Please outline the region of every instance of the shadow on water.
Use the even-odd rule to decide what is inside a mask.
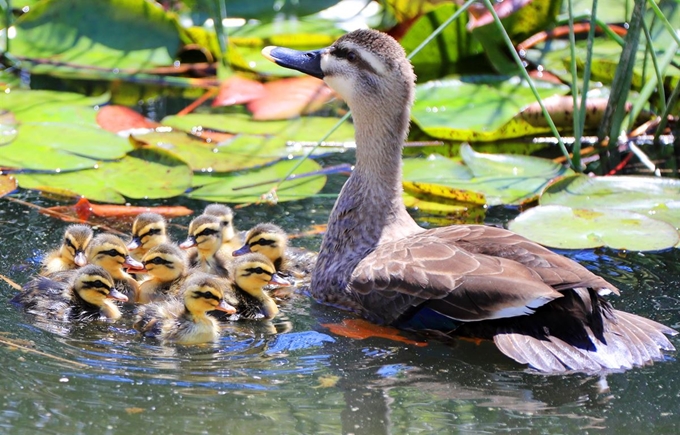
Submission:
[[[0,290],[0,337],[43,353],[39,354],[2,345],[0,349],[0,389],[4,392],[0,409],[0,433],[152,433],[344,433],[367,434],[446,433],[493,433],[513,430],[525,433],[641,432],[677,434],[680,428],[680,365],[675,359],[627,372],[598,376],[579,374],[555,376],[536,374],[502,356],[492,345],[463,342],[448,344],[432,341],[422,348],[380,338],[357,340],[332,335],[322,324],[340,322],[348,316],[300,297],[286,304],[274,322],[252,322],[229,326],[218,343],[200,346],[162,346],[151,340],[141,340],[132,328],[130,316],[115,324],[42,325],[7,303],[15,291],[3,282]],[[680,326],[680,303],[678,299],[679,259],[676,251],[642,255],[593,250],[565,253],[618,285],[624,293],[614,305],[676,327]],[[22,284],[37,270],[39,257],[59,240],[66,225],[5,201],[0,211],[2,250],[0,254],[0,272]],[[243,230],[258,221],[273,219],[290,231],[305,230],[310,224],[324,222],[332,204],[326,199],[267,208],[248,208],[237,211],[237,223]],[[317,248],[319,237],[293,242]],[[173,229],[175,239],[182,239],[181,218]],[[48,200],[31,196],[30,200],[51,206]],[[185,203],[198,211],[204,203]]]

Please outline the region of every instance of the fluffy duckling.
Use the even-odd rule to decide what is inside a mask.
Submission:
[[[288,236],[282,228],[272,223],[263,223],[257,225],[247,232],[244,245],[233,253],[234,256],[239,256],[251,252],[257,252],[266,256],[275,266],[277,271],[286,278],[303,279],[309,276],[314,266],[317,254],[300,248],[293,248],[288,246]]]
[[[124,271],[124,267],[131,271],[144,271],[143,264],[133,259],[129,254],[125,244],[119,237],[111,234],[99,234],[90,243],[87,250],[87,255],[88,263],[97,265],[105,269],[112,277],[117,287],[131,300],[135,300],[139,289],[137,281]]]
[[[265,286],[274,286],[281,287],[290,286],[290,283],[279,275],[271,261],[264,255],[257,253],[249,253],[235,259],[231,267],[233,279],[231,286],[232,294],[235,299],[236,313],[227,320],[252,319],[272,319],[279,311],[278,307],[270,295],[264,290]]]
[[[76,225],[70,225],[65,231],[63,241],[59,248],[47,254],[43,262],[43,268],[41,274],[46,275],[58,272],[75,269],[84,266],[87,262],[85,251],[93,236],[93,230],[87,225],[78,224]]]
[[[243,236],[237,232],[234,226],[233,221],[234,217],[233,210],[226,205],[214,203],[205,207],[203,214],[217,217],[220,221],[222,232],[222,246],[220,249],[221,254],[227,258],[232,258],[232,252],[240,247],[243,243]]]
[[[176,246],[170,243],[162,243],[149,251],[142,260],[142,263],[150,277],[139,285],[139,291],[135,302],[143,304],[160,301],[166,299],[171,296],[178,296],[181,285],[186,277],[186,256],[184,252]]]
[[[228,267],[227,269],[228,260],[219,251],[222,244],[222,230],[220,221],[217,217],[208,215],[200,215],[191,221],[188,232],[188,237],[186,241],[180,244],[180,248],[185,249],[196,247],[188,253],[188,267],[198,271],[213,274],[224,277],[229,277]]]
[[[214,341],[219,335],[220,328],[217,320],[206,313],[216,310],[230,314],[236,313],[235,308],[227,303],[224,298],[225,281],[217,277],[200,272],[194,274],[186,280],[181,291],[183,300],[173,299],[159,303],[153,303],[139,307],[134,326],[146,337],[153,337],[165,342],[173,342],[179,344],[196,344]]]
[[[167,222],[164,217],[156,213],[149,212],[139,214],[135,219],[132,226],[132,240],[127,244],[127,248],[131,255],[136,259],[141,260],[148,251],[162,243],[170,242],[167,233]]]
[[[22,306],[29,313],[52,319],[66,322],[71,321],[85,321],[102,319],[115,320],[121,317],[120,311],[112,300],[127,302],[127,297],[114,288],[114,280],[107,271],[97,265],[87,265],[79,269],[68,271],[56,275],[56,279],[49,277],[41,276],[28,283],[19,294],[13,298],[12,302]]]

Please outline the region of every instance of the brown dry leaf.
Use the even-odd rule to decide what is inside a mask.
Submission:
[[[333,92],[322,80],[312,77],[295,77],[282,79],[266,83],[264,96],[248,103],[247,108],[252,112],[254,120],[274,120],[291,118],[314,112],[333,97]]]
[[[218,94],[212,102],[212,107],[228,106],[247,103],[253,100],[263,97],[265,94],[265,86],[258,81],[247,79],[238,75],[234,75],[223,81],[220,86]]]
[[[137,112],[129,108],[122,106],[113,105],[102,107],[98,112],[96,118],[97,123],[101,128],[114,133],[134,129],[153,129],[161,125],[160,124],[150,120]]]

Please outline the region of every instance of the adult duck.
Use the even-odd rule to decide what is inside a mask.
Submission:
[[[675,350],[664,334],[674,335],[676,331],[650,320],[614,309],[602,296],[619,292],[614,286],[573,261],[507,230],[479,225],[458,225],[427,230],[420,228],[408,214],[401,198],[401,151],[408,132],[410,111],[413,100],[415,76],[401,46],[389,36],[373,30],[359,30],[343,36],[328,48],[305,52],[276,47],[265,47],[263,54],[278,64],[322,79],[346,101],[352,111],[356,135],[356,164],[331,213],[314,272],[310,292],[320,302],[355,312],[371,321],[405,328],[433,330],[447,335],[492,339],[501,352],[517,361],[546,372],[621,370],[663,359],[663,351]]]

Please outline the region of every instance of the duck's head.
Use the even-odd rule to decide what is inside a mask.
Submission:
[[[222,232],[222,237],[224,243],[235,237],[235,229],[233,223],[234,216],[233,211],[230,207],[222,204],[209,204],[204,210],[203,214],[217,217],[220,221]]]
[[[142,260],[142,263],[147,272],[155,278],[164,282],[169,282],[178,278],[184,273],[185,267],[185,253],[172,243],[163,243],[149,250]]]
[[[313,51],[302,52],[280,47],[266,47],[262,52],[265,57],[281,66],[299,71],[324,80],[332,88],[345,100],[353,111],[363,108],[374,111],[379,107],[367,107],[372,104],[381,105],[410,106],[413,99],[413,84],[416,78],[412,67],[399,43],[388,35],[374,30],[362,29],[344,35],[329,47]],[[380,108],[376,113],[384,113],[384,108]],[[372,95],[371,99],[366,99],[365,95]]]
[[[217,252],[222,244],[222,229],[220,220],[217,217],[208,215],[200,215],[191,221],[188,232],[188,236],[185,242],[179,245],[183,249],[188,249],[195,246],[200,251],[208,255],[212,255]]]
[[[77,225],[71,225],[66,229],[60,251],[62,257],[71,261],[80,267],[84,266],[87,262],[87,258],[85,252],[93,237],[93,233],[92,228],[86,225],[79,224]]]
[[[143,264],[133,259],[129,254],[125,243],[117,236],[110,234],[98,234],[90,243],[87,250],[88,263],[99,266],[106,270],[114,279],[127,279],[128,277],[122,268],[126,268],[130,271],[135,272],[144,272]]]
[[[280,227],[271,223],[265,223],[257,225],[249,230],[246,236],[244,245],[232,254],[235,257],[251,253],[259,253],[265,256],[279,269],[287,247],[288,237],[285,231]]]
[[[88,303],[98,307],[104,306],[109,299],[127,302],[129,298],[115,289],[112,276],[105,270],[101,267],[91,264],[85,266],[78,271],[73,284],[73,289],[79,297]]]
[[[268,285],[274,285],[280,287],[290,286],[290,283],[280,276],[277,272],[272,262],[264,255],[257,253],[250,253],[237,257],[234,261],[232,265],[234,280],[238,287],[260,301],[262,305],[262,311],[266,318],[273,318],[279,311],[275,303],[268,293],[264,291],[264,287]]]
[[[132,240],[126,245],[129,252],[137,252],[143,255],[152,248],[168,241],[166,230],[167,223],[164,217],[159,214],[149,212],[147,213],[142,213],[136,217],[133,223],[132,230]]]
[[[187,310],[193,315],[200,316],[209,311],[217,310],[232,314],[236,312],[235,308],[227,303],[224,299],[224,291],[226,287],[226,283],[221,279],[213,275],[197,272],[191,275],[184,284],[181,292],[184,296],[184,302]]]

